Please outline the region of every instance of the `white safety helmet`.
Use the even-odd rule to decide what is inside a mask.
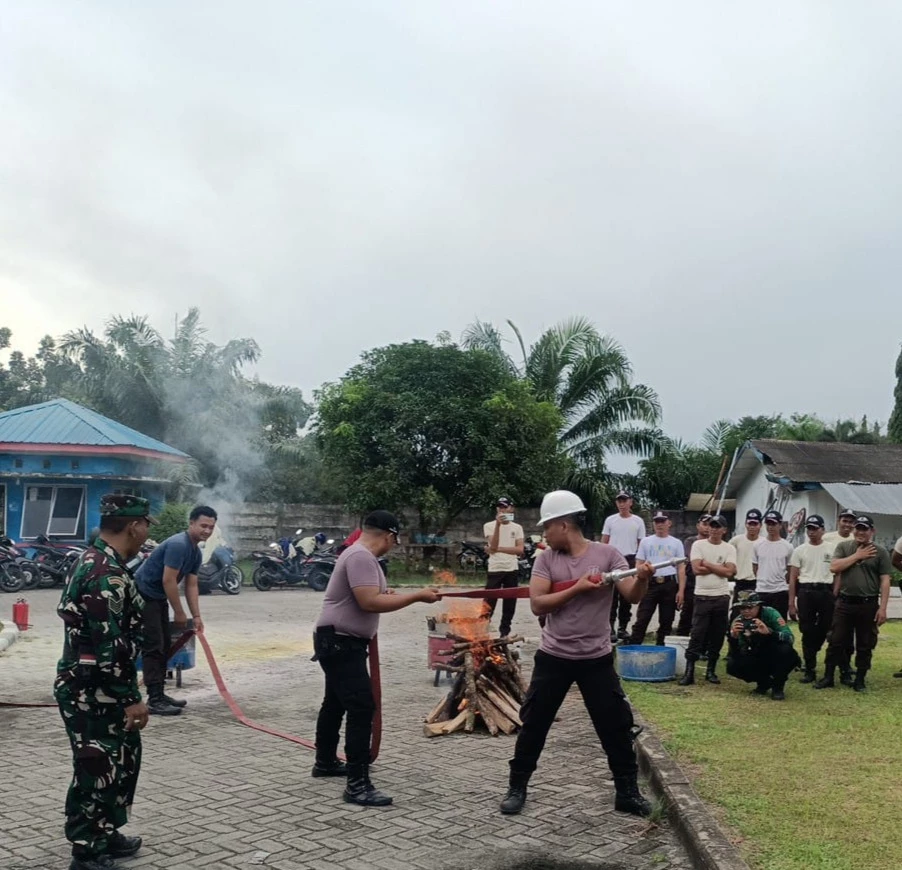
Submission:
[[[543,526],[546,522],[563,517],[585,512],[586,508],[579,496],[568,490],[557,490],[546,494],[543,499],[540,510],[540,516],[539,527]]]

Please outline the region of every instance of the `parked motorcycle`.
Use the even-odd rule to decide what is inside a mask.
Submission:
[[[231,595],[236,595],[240,593],[244,578],[243,573],[236,563],[234,551],[230,547],[224,546],[217,546],[213,552],[208,562],[202,565],[198,572],[198,590],[200,594],[211,594],[214,590],[219,589]]]
[[[524,538],[524,550],[522,555],[518,559],[518,583],[529,583],[536,558],[541,550],[545,548],[544,542],[543,544],[540,536],[535,535]]]
[[[1,536],[0,541],[0,558],[11,559],[21,571],[24,578],[23,590],[37,587],[40,576],[40,570],[38,565],[26,556],[25,551],[17,547],[8,536]]]
[[[4,550],[0,550],[0,591],[12,593],[21,591],[25,586],[25,576],[23,570],[16,562],[15,558]]]
[[[286,557],[280,544],[273,542],[267,551],[258,551],[251,554],[251,559],[258,563],[252,577],[254,585],[261,591],[268,591],[275,587],[287,587],[307,585],[317,591],[325,590],[337,560],[334,554],[315,554],[307,556],[297,552],[292,556]]]
[[[39,571],[38,588],[50,588],[54,586],[63,586],[71,568],[85,550],[84,546],[73,544],[56,544],[48,539],[45,535],[39,535],[34,541],[20,544],[20,548],[25,548],[30,551],[32,560],[38,565]]]
[[[484,541],[460,541],[461,550],[458,556],[458,562],[461,569],[467,571],[487,570],[488,556],[485,551],[486,545]]]

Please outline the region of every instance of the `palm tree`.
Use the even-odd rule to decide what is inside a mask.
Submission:
[[[553,403],[564,418],[559,440],[574,463],[571,485],[582,493],[594,492],[597,497],[606,498],[608,494],[606,460],[612,453],[645,456],[653,455],[664,443],[664,435],[658,427],[661,411],[657,394],[647,385],[631,383],[632,367],[623,349],[610,336],[603,336],[587,318],[579,317],[558,324],[545,331],[528,350],[514,322],[506,321],[515,336],[522,362],[517,362],[505,351],[503,335],[494,325],[477,321],[465,330],[461,342],[463,348],[483,350],[500,357],[513,374],[527,381],[537,399]]]

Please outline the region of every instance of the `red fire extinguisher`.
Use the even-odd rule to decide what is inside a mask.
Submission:
[[[28,603],[24,598],[20,598],[13,606],[13,621],[22,632],[29,628],[29,607]]]

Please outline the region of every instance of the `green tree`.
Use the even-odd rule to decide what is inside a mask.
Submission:
[[[894,391],[894,408],[888,424],[887,437],[889,441],[896,443],[902,443],[902,351],[900,351],[895,367],[896,385]]]
[[[537,400],[496,355],[446,344],[437,346],[421,341],[373,349],[338,383],[325,385],[319,393],[315,432],[317,444],[348,505],[355,510],[415,508],[420,529],[444,528],[466,508],[489,504],[499,493],[507,493],[520,504],[534,503],[544,490],[555,487],[567,467],[556,438],[562,420],[553,403]]]
[[[722,453],[695,445],[685,444],[677,439],[668,441],[662,450],[654,456],[640,460],[639,489],[650,507],[674,510],[683,509],[691,492],[711,493],[714,488],[722,462]]]
[[[579,317],[563,322],[546,330],[528,350],[520,332],[512,321],[507,321],[516,338],[520,359],[515,361],[506,351],[504,337],[494,325],[478,321],[468,327],[462,338],[463,348],[483,350],[495,356],[511,374],[524,380],[537,400],[555,405],[560,414],[559,440],[573,466],[566,483],[594,503],[605,503],[615,480],[606,467],[611,453],[650,457],[665,444],[665,437],[658,427],[661,411],[657,394],[649,386],[631,383],[632,367],[623,349],[611,337],[602,335],[588,319]]]

